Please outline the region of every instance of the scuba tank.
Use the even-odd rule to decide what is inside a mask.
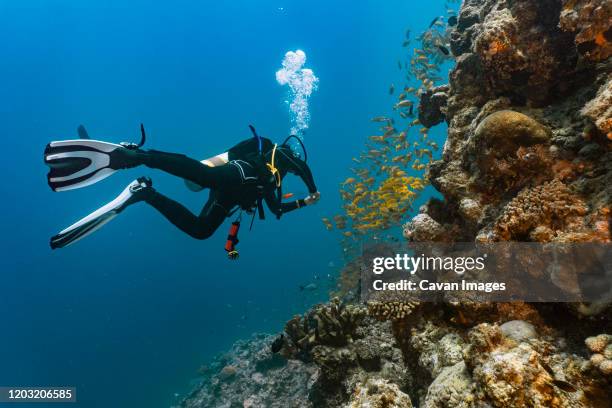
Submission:
[[[239,243],[238,233],[240,226],[240,222],[241,221],[237,220],[231,223],[225,246],[225,250],[227,251],[227,255],[230,260],[234,260],[238,259],[239,255],[238,251],[235,246]]]

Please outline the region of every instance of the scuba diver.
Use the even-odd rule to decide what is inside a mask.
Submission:
[[[249,126],[254,136],[239,143],[223,153],[200,162],[182,154],[142,149],[146,138],[142,124],[140,144],[122,142],[117,144],[90,139],[84,127],[79,126],[78,132],[81,139],[50,142],[46,147],[43,158],[50,169],[47,175],[48,183],[53,191],[64,191],[88,186],[109,176],[118,170],[132,168],[142,165],[165,172],[184,179],[188,187],[193,191],[209,189],[209,198],[199,215],[194,214],[182,205],[155,190],[149,177],[141,177],[129,184],[118,197],[104,206],[52,237],[50,243],[52,249],[65,247],[96,231],[130,205],[142,201],[150,205],[182,231],[196,239],[208,239],[226,219],[237,211],[245,211],[254,216],[257,211],[260,219],[264,219],[263,200],[278,220],[285,213],[316,203],[320,197],[310,169],[306,163],[306,152],[300,139],[291,135],[280,145],[275,144],[269,139],[258,135],[254,128]],[[301,177],[310,194],[304,198],[283,203],[282,180],[288,172]],[[235,248],[239,223],[238,219],[232,225],[226,248],[231,259],[237,258],[238,254]],[[293,137],[304,149],[304,160],[300,159],[288,143]]]

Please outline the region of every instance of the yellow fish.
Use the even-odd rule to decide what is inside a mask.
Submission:
[[[372,122],[388,122],[390,119],[388,117],[384,116],[378,116],[371,119]]]
[[[378,143],[383,142],[385,142],[385,137],[383,136],[370,136],[369,139],[373,141]]]
[[[386,137],[388,137],[396,133],[397,132],[395,128],[391,127],[385,132],[383,136]]]
[[[409,100],[403,100],[401,101],[395,105],[396,107],[401,108],[405,107],[409,107],[413,105],[413,102]]]

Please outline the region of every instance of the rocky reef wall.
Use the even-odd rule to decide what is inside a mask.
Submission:
[[[199,371],[201,377],[200,384],[180,403],[183,408],[258,408],[262,407],[277,408],[306,408],[312,406],[308,398],[308,391],[319,369],[313,364],[307,364],[297,360],[289,361],[277,354],[271,352],[270,346],[274,339],[273,335],[255,334],[251,339],[238,341],[228,352],[219,356],[212,362],[201,367]]]
[[[288,322],[282,337],[259,335],[247,341],[239,341],[230,352],[219,357],[215,363],[203,369],[204,380],[180,405],[191,408],[214,407],[232,408],[236,407],[409,408],[413,406],[433,408],[452,407],[608,407],[612,390],[610,363],[612,355],[612,336],[598,333],[610,325],[602,321],[576,321],[571,331],[564,332],[548,322],[557,311],[553,305],[538,307],[523,303],[471,304],[415,304],[402,313],[381,314],[362,306],[342,307],[337,299],[330,304],[320,305]],[[316,321],[326,321],[323,336],[316,329]]]
[[[451,48],[457,59],[456,66],[451,73],[445,116],[449,129],[441,160],[432,164],[429,175],[430,182],[444,195],[444,203],[432,203],[421,211],[426,215],[408,225],[407,235],[418,239],[421,230],[430,230],[431,219],[454,240],[489,242],[512,240],[545,242],[610,241],[610,205],[612,201],[612,134],[610,124],[612,117],[610,43],[610,26],[612,22],[612,1],[561,1],[557,0],[525,1],[468,0],[462,5],[456,30],[452,33]]]

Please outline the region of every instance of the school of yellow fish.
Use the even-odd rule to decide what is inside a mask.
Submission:
[[[440,77],[441,65],[454,59],[448,49],[450,31],[457,22],[456,12],[448,7],[446,17],[439,16],[432,21],[428,29],[417,38],[420,47],[410,50],[410,31],[408,30],[402,46],[408,51],[406,62],[398,61],[398,66],[405,74],[406,85],[402,88],[393,107],[400,123],[390,116],[377,116],[371,120],[379,125],[379,134],[371,136],[366,140],[366,148],[359,156],[352,159],[356,165],[350,169],[352,174],[341,183],[339,191],[343,202],[343,214],[321,219],[328,230],[337,229],[342,232],[345,255],[360,236],[369,235],[376,240],[381,232],[399,225],[410,210],[415,199],[427,184],[423,174],[438,148],[438,143],[429,139],[429,129],[421,126],[419,120],[414,118],[420,95],[445,80]],[[394,95],[397,87],[392,84],[389,88],[389,94]]]

